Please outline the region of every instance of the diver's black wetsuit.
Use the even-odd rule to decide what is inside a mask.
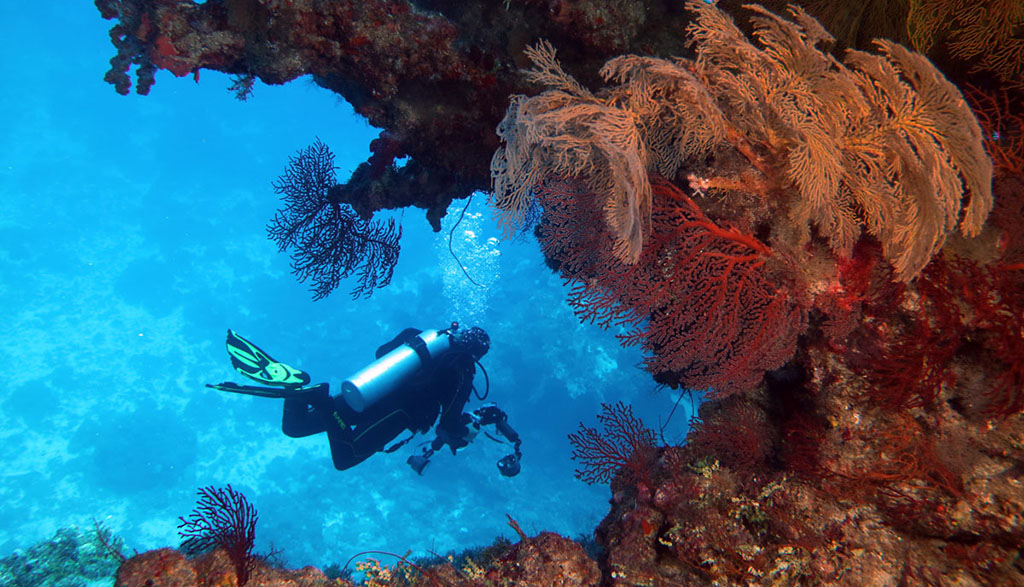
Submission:
[[[404,430],[426,433],[441,414],[436,430],[435,450],[447,443],[454,450],[466,445],[468,418],[462,411],[470,396],[475,368],[473,357],[467,353],[453,350],[427,362],[411,382],[360,413],[351,409],[341,396],[331,397],[328,384],[322,383],[284,400],[282,431],[290,437],[303,437],[324,432],[328,435],[333,463],[338,470],[345,470],[363,461],[381,450]],[[391,341],[377,349],[376,358],[381,357],[419,334],[420,330],[410,328],[403,331]]]

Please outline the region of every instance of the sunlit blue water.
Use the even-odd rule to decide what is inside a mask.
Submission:
[[[630,401],[653,427],[673,403],[637,367],[639,351],[620,349],[612,334],[578,323],[565,303],[562,282],[545,268],[535,243],[500,242],[484,197],[477,197],[456,234],[455,248],[483,290],[465,280],[447,252],[447,230],[463,202],[457,202],[442,234],[433,234],[419,209],[400,213],[405,232],[402,257],[391,286],[369,300],[351,301],[347,285],[319,303],[289,273],[288,260],[265,237],[265,226],[279,204],[270,186],[294,152],[319,137],[335,151],[341,179],[368,156],[368,142],[378,134],[337,97],[302,79],[280,87],[259,86],[249,103],[234,100],[227,77],[205,71],[199,84],[161,72],[149,97],[122,97],[101,80],[113,53],[105,23],[90,2],[6,3],[0,9],[0,117],[0,366],[0,556],[48,537],[59,527],[100,520],[139,550],[178,544],[177,518],[192,510],[197,486],[230,484],[244,492],[260,511],[257,549],[280,548],[291,565],[331,563],[368,549],[441,553],[490,542],[499,534],[512,536],[504,514],[511,514],[529,533],[547,529],[572,536],[590,532],[607,511],[608,487],[588,487],[574,478],[567,435],[583,420],[592,424],[602,401]],[[280,434],[280,400],[232,396],[202,387],[232,377],[223,344],[226,327],[235,328],[277,357],[334,384],[371,359],[376,346],[407,326],[442,327],[454,319],[483,326],[492,336],[492,350],[484,361],[491,378],[491,398],[504,408],[523,437],[523,471],[514,479],[500,477],[494,464],[507,450],[482,438],[456,457],[440,453],[421,478],[403,463],[413,448],[375,457],[347,473],[332,469],[325,438],[289,439]],[[667,432],[679,439],[684,413]]]

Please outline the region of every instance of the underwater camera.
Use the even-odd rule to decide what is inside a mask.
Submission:
[[[519,460],[515,454],[509,454],[502,458],[497,462],[497,466],[501,475],[508,477],[515,477],[520,471],[520,465]]]

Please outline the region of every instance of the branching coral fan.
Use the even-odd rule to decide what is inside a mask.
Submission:
[[[576,477],[588,483],[607,483],[623,469],[630,469],[639,478],[646,476],[647,460],[652,457],[655,451],[656,441],[653,431],[645,427],[640,419],[634,415],[631,407],[619,402],[613,405],[602,403],[602,413],[597,417],[604,429],[603,431],[587,427],[581,423],[578,432],[569,435],[569,439],[574,448],[572,458],[581,463],[581,468],[575,471]]]
[[[950,52],[957,58],[972,64],[975,69],[992,72],[1011,86],[1024,87],[1024,4],[1018,0],[983,0],[979,1],[955,0],[910,0],[907,26],[913,45],[918,51],[927,52],[934,46],[937,39],[948,39]]]
[[[626,344],[641,344],[651,353],[644,365],[663,382],[699,389],[714,386],[719,396],[752,388],[759,382],[764,371],[778,367],[793,354],[797,335],[805,325],[802,311],[766,278],[765,267],[772,252],[754,237],[734,229],[720,227],[703,214],[694,202],[669,182],[658,179],[653,183],[654,207],[651,232],[638,262],[629,266],[612,256],[607,233],[591,228],[601,221],[592,194],[575,190],[571,184],[550,183],[535,190],[547,215],[538,232],[546,255],[563,261],[563,272],[574,285],[569,298],[581,319],[628,329],[621,337]]]
[[[183,539],[182,548],[187,554],[200,554],[215,548],[223,548],[226,552],[234,565],[239,585],[244,585],[247,581],[254,563],[252,552],[255,539],[255,528],[258,518],[255,507],[250,504],[244,495],[234,490],[229,484],[226,488],[204,487],[197,491],[199,498],[196,509],[186,518],[180,518],[179,533]]]
[[[293,271],[301,282],[313,280],[314,301],[326,297],[337,287],[342,280],[357,274],[358,283],[351,293],[354,298],[369,296],[375,288],[384,287],[390,282],[400,251],[401,228],[390,218],[387,223],[361,220],[351,208],[332,197],[332,189],[337,185],[333,153],[318,140],[291,159],[285,172],[274,185],[275,192],[282,195],[285,206],[274,218],[268,227],[268,235],[282,251],[293,249],[292,260]]]

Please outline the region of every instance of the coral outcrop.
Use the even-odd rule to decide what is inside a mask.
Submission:
[[[296,570],[286,570],[275,568],[261,561],[253,566],[246,582],[240,582],[233,562],[224,550],[217,549],[194,559],[188,559],[179,551],[169,548],[162,548],[137,555],[126,561],[118,570],[115,587],[136,587],[149,585],[165,587],[194,587],[210,585],[247,585],[251,587],[317,587],[338,586],[338,582],[327,578],[321,571],[311,566]]]
[[[251,89],[253,79],[276,85],[309,74],[320,85],[341,95],[375,126],[385,129],[411,161],[406,166],[363,185],[353,185],[346,201],[366,218],[376,209],[412,206],[424,207],[435,230],[450,201],[490,187],[488,164],[498,140],[492,131],[504,112],[508,95],[530,89],[522,73],[524,47],[540,38],[549,39],[578,61],[585,70],[616,54],[631,51],[683,52],[683,39],[674,33],[685,24],[686,14],[673,2],[522,0],[495,2],[356,0],[333,1],[301,0],[211,0],[200,4],[187,0],[95,0],[103,17],[117,20],[110,34],[117,51],[106,78],[121,94],[130,92],[132,69],[137,74],[136,92],[149,93],[157,69],[166,69],[177,76],[198,75],[203,68],[238,75],[237,89]]]
[[[104,581],[108,582],[124,559],[121,552],[124,547],[124,542],[98,523],[88,530],[73,526],[58,530],[53,537],[23,550],[19,550],[0,559],[0,585],[21,586],[39,586],[80,585]]]
[[[357,566],[363,575],[358,584],[344,577],[329,578],[315,567],[292,570],[277,569],[260,560],[253,565],[246,583],[239,582],[234,565],[225,551],[218,549],[190,560],[176,550],[168,548],[153,550],[132,557],[119,568],[115,585],[119,587],[135,587],[147,585],[159,585],[163,587],[194,587],[210,585],[247,585],[251,587],[351,587],[355,585],[378,586],[388,585],[403,586],[474,587],[478,586],[597,587],[601,581],[601,573],[596,562],[588,557],[579,543],[550,532],[543,532],[533,538],[522,536],[520,542],[502,549],[502,553],[482,562],[471,559],[461,560],[458,568],[451,562],[423,566],[401,559],[394,567],[372,560]]]
[[[111,33],[118,51],[107,79],[124,94],[133,65],[143,94],[158,67],[182,77],[208,67],[238,75],[237,91],[246,92],[254,78],[276,84],[307,74],[352,102],[358,112],[385,129],[371,159],[329,197],[365,216],[391,206],[421,206],[436,227],[449,201],[494,184],[494,202],[511,233],[534,227],[550,264],[564,276],[580,318],[623,330],[622,343],[643,345],[654,379],[671,387],[711,388],[685,446],[653,448],[649,442],[602,442],[597,431],[582,438],[600,463],[612,465],[612,508],[598,530],[600,578],[578,545],[549,534],[527,539],[483,567],[444,565],[374,575],[379,584],[524,585],[1024,585],[1024,195],[1024,130],[1019,89],[987,57],[959,50],[983,21],[965,2],[913,1],[911,32],[919,49],[979,62],[943,71],[891,39],[841,55],[831,52],[831,35],[811,16],[828,14],[837,1],[809,0],[786,17],[756,6],[745,12],[730,2],[511,0],[507,2],[251,0],[96,0],[103,16],[118,20]],[[172,577],[202,568],[161,550],[151,562]],[[863,43],[862,18],[833,13],[828,22],[847,23],[841,43]],[[999,39],[1019,40],[1019,13],[995,1],[1001,9]],[[924,6],[943,6],[955,17],[947,23],[920,20]],[[1017,54],[986,53],[1018,69]]]

